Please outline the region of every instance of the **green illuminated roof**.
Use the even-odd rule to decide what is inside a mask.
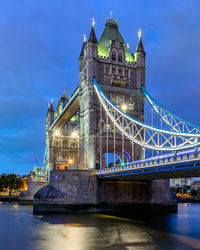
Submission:
[[[109,54],[111,42],[113,39],[113,41],[118,39],[121,42],[123,42],[124,49],[125,51],[126,61],[131,62],[131,63],[134,62],[134,59],[132,55],[126,45],[118,29],[118,27],[116,21],[111,17],[112,18],[108,19],[105,25],[105,28],[102,34],[98,43],[98,55],[101,56],[105,57],[109,57]]]

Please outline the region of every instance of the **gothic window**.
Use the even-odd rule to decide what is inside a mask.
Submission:
[[[109,71],[109,66],[106,66],[106,74],[109,75],[110,71],[109,73],[110,69]]]
[[[122,62],[122,53],[119,53],[118,56],[118,62]]]
[[[134,110],[134,106],[133,103],[129,103],[129,110]]]
[[[120,105],[122,102],[122,98],[120,96],[116,96],[115,99],[115,101],[114,101],[116,105],[116,106],[120,106]]]
[[[75,148],[76,146],[75,142],[74,144],[73,142],[72,147]]]
[[[121,75],[122,75],[122,69],[120,67],[118,70],[118,74]]]
[[[59,143],[60,142],[56,141],[55,146],[58,147],[59,147]]]
[[[68,141],[64,140],[66,141],[63,141],[63,148],[68,148]]]
[[[110,125],[108,124],[104,124],[104,131],[109,131],[110,129]]]
[[[112,52],[112,61],[116,61],[116,52]]]
[[[116,67],[112,67],[112,74],[116,74]]]
[[[128,79],[128,70],[125,70],[125,75]]]

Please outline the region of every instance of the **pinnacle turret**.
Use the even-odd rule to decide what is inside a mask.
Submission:
[[[80,55],[80,57],[84,56],[84,51],[86,43],[86,37],[84,33],[83,38],[83,43]]]
[[[136,52],[138,52],[145,53],[142,41],[141,37],[142,33],[140,28],[139,30],[138,35],[139,38],[138,43],[136,48]]]
[[[94,26],[95,22],[93,17],[91,22],[92,24],[92,25],[89,37],[88,42],[98,43],[97,42],[97,40],[96,35],[94,30]]]
[[[48,105],[48,109],[47,114],[48,116],[48,113],[53,113],[54,111],[53,104],[53,100],[51,98],[51,101]]]
[[[65,90],[64,92],[60,99],[60,103],[62,103],[62,104],[63,109],[64,107],[68,101],[68,99],[65,93]]]
[[[48,105],[48,110],[46,116],[46,129],[48,130],[53,122],[54,120],[54,110],[53,105],[53,101],[51,98],[51,101]]]

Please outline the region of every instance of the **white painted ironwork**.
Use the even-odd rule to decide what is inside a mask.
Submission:
[[[119,131],[127,138],[131,141],[145,148],[148,148],[159,151],[176,151],[194,147],[198,147],[200,144],[200,134],[194,133],[189,133],[174,131],[170,131],[162,129],[158,129],[151,126],[145,124],[131,117],[116,107],[114,103],[112,103],[101,89],[94,78],[94,87],[100,102],[106,114]]]
[[[200,132],[200,127],[197,126],[191,123],[184,120],[172,113],[160,104],[148,93],[144,87],[142,87],[142,92],[150,105],[155,112],[170,129],[177,132],[190,133],[195,133],[199,134]]]

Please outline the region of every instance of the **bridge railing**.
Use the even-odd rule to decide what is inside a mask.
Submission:
[[[106,168],[104,169],[98,170],[97,174],[103,174],[120,171],[124,171],[132,169],[146,168],[151,167],[155,167],[165,165],[169,165],[175,163],[173,164],[180,162],[187,162],[191,161],[200,160],[200,153],[198,149],[197,153],[195,150],[190,150],[190,152],[184,153],[186,152],[182,152],[175,154],[171,154],[164,156],[157,156],[147,159],[137,161],[126,164],[123,164],[123,165],[110,168]]]

